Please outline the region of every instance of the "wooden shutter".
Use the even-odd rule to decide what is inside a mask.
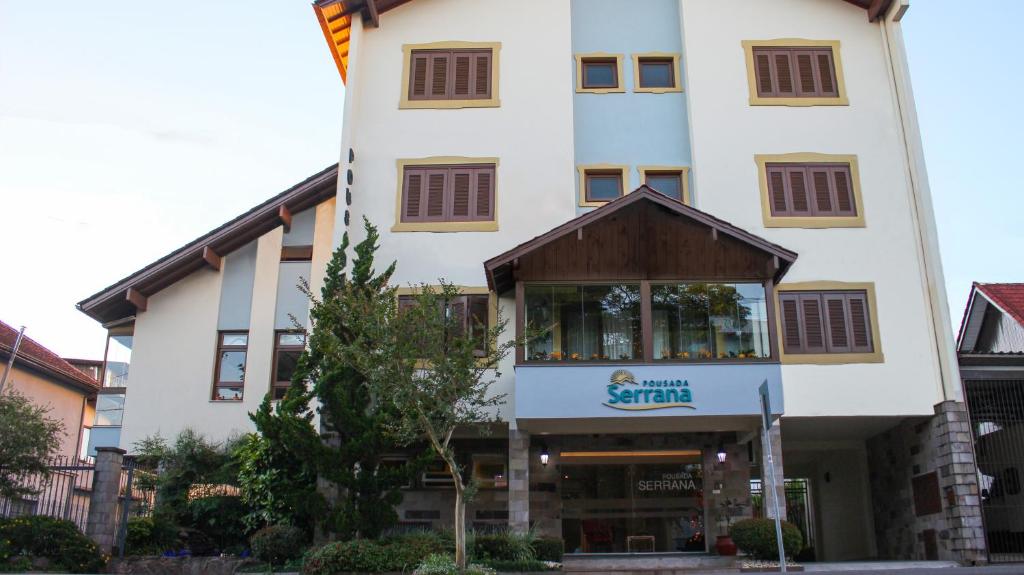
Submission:
[[[856,215],[856,209],[853,195],[850,165],[833,167],[832,170],[832,175],[834,179],[836,194],[836,209],[837,215]]]
[[[487,99],[491,97],[491,85],[493,52],[490,50],[478,52],[473,56],[473,88],[472,97],[479,99]]]
[[[471,93],[471,76],[474,69],[472,65],[474,59],[471,53],[463,51],[453,52],[452,56],[454,63],[454,82],[452,92],[452,99],[466,99],[470,97]]]
[[[798,80],[797,85],[798,89],[797,92],[799,96],[813,96],[818,94],[817,84],[815,70],[814,54],[809,51],[795,51],[794,56],[796,67]]]
[[[461,221],[471,219],[471,183],[473,175],[473,171],[469,169],[453,169],[451,173],[452,186],[450,215],[452,220]]]
[[[802,168],[787,168],[786,171],[789,188],[789,193],[791,212],[794,215],[810,215],[810,201],[808,195],[808,188],[806,178],[806,169]]]
[[[783,330],[783,344],[785,353],[802,353],[804,349],[802,343],[799,307],[799,294],[791,293],[780,294],[781,313]]]
[[[834,58],[834,54],[830,48],[816,51],[815,56],[817,63],[816,70],[818,77],[818,92],[820,96],[830,97],[834,97],[838,96],[838,91],[836,85]]]
[[[409,100],[418,100],[427,99],[427,78],[429,61],[430,57],[426,54],[414,51],[411,55],[409,91]]]
[[[401,221],[418,221],[422,220],[422,214],[424,174],[422,170],[418,170],[406,168],[404,176],[403,193],[403,209]]]
[[[803,328],[803,348],[806,353],[822,353],[826,351],[824,327],[821,299],[818,294],[801,294],[799,298],[801,318],[801,324]]]
[[[812,168],[808,170],[813,187],[814,197],[814,211],[818,213],[828,213],[833,211],[834,202],[832,198],[833,192],[830,180],[830,170],[827,168]]]
[[[494,180],[495,172],[493,166],[476,170],[475,192],[474,219],[484,221],[489,221],[494,219]]]
[[[785,50],[772,50],[773,64],[775,75],[775,95],[781,97],[796,96],[796,92],[793,75],[791,54]]]
[[[851,351],[856,352],[869,353],[873,351],[869,312],[867,303],[866,292],[857,292],[846,295],[849,310],[851,342]]]
[[[485,294],[476,294],[467,296],[469,307],[468,327],[477,339],[478,343],[474,354],[481,358],[486,355],[487,331],[491,326],[489,324],[489,296]]]
[[[445,199],[447,179],[447,170],[431,170],[426,172],[425,179],[425,188],[423,212],[423,219],[427,221],[440,221],[444,219],[445,215]]]
[[[760,96],[769,96],[774,95],[772,76],[771,55],[768,51],[760,50],[754,50],[755,70],[758,94]]]
[[[773,167],[769,166],[767,169],[768,186],[770,198],[772,215],[779,216],[788,215],[790,211],[787,203],[785,179],[785,169],[781,167]]]
[[[449,87],[449,70],[451,58],[450,52],[441,52],[432,54],[430,59],[429,86],[428,98],[433,99],[448,99],[450,94]]]
[[[849,332],[846,305],[846,297],[842,294],[833,294],[825,293],[822,298],[825,305],[827,324],[827,350],[832,353],[845,353],[850,351]]]

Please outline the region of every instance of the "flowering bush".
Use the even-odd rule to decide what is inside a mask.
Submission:
[[[10,519],[0,519],[0,558],[8,560],[12,557],[22,556],[47,559],[52,567],[76,573],[98,572],[104,568],[106,560],[95,543],[83,534],[73,522],[42,516],[33,516]]]

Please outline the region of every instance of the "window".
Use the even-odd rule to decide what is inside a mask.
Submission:
[[[543,336],[527,343],[526,358],[532,361],[609,361],[640,360],[643,356],[642,350],[640,288],[639,284],[621,284],[617,285],[529,285],[525,287],[525,321],[529,329],[547,330]]]
[[[272,391],[274,400],[279,400],[283,398],[291,384],[293,375],[300,357],[305,348],[306,340],[306,334],[302,332],[288,331],[277,331],[275,335],[275,344]]]
[[[494,43],[442,42],[440,43],[403,46],[405,54],[402,98],[400,102],[400,108],[436,108],[495,107],[499,105],[497,94],[497,55],[501,44]]]
[[[464,294],[443,303],[446,315],[455,319],[463,333],[469,333],[479,339],[479,347],[475,353],[478,357],[486,356],[487,331],[491,328],[490,309],[490,296],[487,292],[478,294]],[[418,295],[414,293],[399,294],[399,310],[414,304]],[[441,306],[440,296],[438,296],[439,304]]]
[[[601,164],[601,165],[578,166],[580,191],[579,206],[584,207],[598,207],[623,195],[625,182],[626,166]]]
[[[407,161],[399,163],[400,185],[399,192],[398,221],[391,231],[496,231],[496,158],[485,163],[431,164]]]
[[[124,393],[98,393],[97,398],[94,426],[122,426],[125,397]]]
[[[640,174],[642,182],[649,187],[665,195],[690,205],[688,178],[689,168],[685,167],[650,166],[641,166],[637,168]]]
[[[879,348],[875,299],[873,284],[844,284],[837,282],[810,282],[806,284],[785,284],[778,287],[780,334],[784,363],[832,363],[879,362],[883,360]]]
[[[634,78],[634,92],[659,93],[678,92],[682,91],[679,73],[679,54],[671,53],[646,53],[642,54],[633,54]]]
[[[243,396],[244,379],[247,353],[248,332],[219,332],[217,360],[212,400],[242,401]]]
[[[485,488],[506,488],[508,485],[508,477],[506,461],[506,456],[501,454],[474,454],[472,457],[472,476],[478,486]]]
[[[804,153],[775,155],[759,155],[755,157],[759,172],[763,218],[766,227],[796,227],[817,228],[840,227],[865,227],[856,157],[851,155],[839,155]]]
[[[123,388],[127,386],[133,343],[133,325],[111,328],[109,331],[103,366],[103,387]]]
[[[622,66],[622,55],[618,54],[596,53],[592,54],[576,54],[576,61],[577,67],[576,71],[577,79],[576,91],[582,93],[620,93],[625,91],[623,83]]]
[[[760,283],[738,284],[688,283],[686,284],[651,285],[654,360],[754,359],[770,357],[765,289]]]
[[[746,53],[751,105],[793,105],[798,106],[821,105],[848,105],[843,84],[842,70],[838,52],[840,43],[833,41],[787,40],[745,41],[743,45]]]
[[[300,246],[282,246],[281,255],[281,262],[304,261],[312,261],[313,247],[312,245],[302,245]]]

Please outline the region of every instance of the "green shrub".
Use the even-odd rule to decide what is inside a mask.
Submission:
[[[130,555],[159,555],[168,550],[176,549],[180,546],[177,537],[177,529],[169,520],[161,516],[129,518],[127,526],[126,545],[126,553]]]
[[[6,552],[10,556],[25,555],[48,559],[55,568],[68,570],[74,573],[97,572],[104,568],[105,560],[96,544],[82,533],[73,522],[42,516],[33,516],[0,520],[0,541],[5,541]]]
[[[535,539],[531,533],[518,533],[510,531],[500,531],[495,533],[485,534],[476,534],[471,549],[470,555],[477,560],[522,561],[530,561],[535,559],[535,552],[532,544]]]
[[[427,557],[413,573],[413,575],[495,575],[494,569],[476,564],[469,564],[464,572],[460,574],[452,555],[442,554],[434,554]]]
[[[447,539],[438,533],[429,531],[416,531],[398,535],[390,536],[383,540],[388,554],[387,571],[409,572],[413,570],[429,556],[435,554],[454,553],[454,542]]]
[[[339,572],[382,572],[388,570],[388,547],[376,541],[370,540],[354,540],[352,541],[329,543],[306,554],[303,563],[302,573],[308,575],[329,575]]]
[[[539,537],[533,541],[532,546],[536,559],[540,561],[546,561],[561,562],[564,551],[564,544],[563,540],[559,538]]]
[[[733,524],[730,531],[730,535],[740,550],[758,559],[777,559],[778,553],[774,519],[762,518],[760,519],[744,519]],[[788,522],[782,522],[782,539],[786,557],[793,557],[800,551],[803,543],[802,535],[798,527]]]
[[[258,560],[275,565],[281,565],[289,560],[299,558],[302,554],[302,550],[306,542],[305,534],[301,529],[288,525],[275,525],[263,528],[254,533],[249,540],[253,555]]]
[[[513,561],[489,560],[487,561],[481,561],[481,564],[494,570],[500,572],[535,572],[552,570],[545,562],[537,560],[527,561]]]

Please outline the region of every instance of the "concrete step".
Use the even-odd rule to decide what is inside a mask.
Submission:
[[[701,573],[736,573],[738,568],[737,558],[699,553],[644,553],[638,554],[567,555],[563,556],[563,572],[584,575],[627,575],[635,573],[639,575],[691,575],[697,571]]]

